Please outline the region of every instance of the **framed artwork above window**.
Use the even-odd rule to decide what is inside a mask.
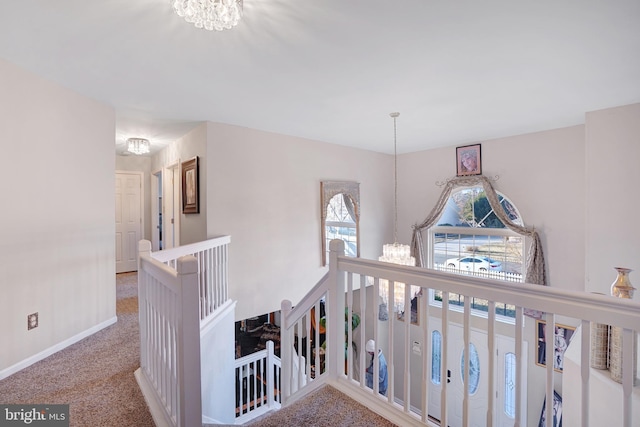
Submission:
[[[461,176],[478,175],[482,173],[481,160],[481,145],[479,144],[457,147],[456,152],[457,176]]]

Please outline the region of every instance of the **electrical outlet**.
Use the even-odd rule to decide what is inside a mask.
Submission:
[[[37,313],[30,314],[27,316],[28,330],[34,329],[34,328],[38,327],[38,313],[36,312]]]

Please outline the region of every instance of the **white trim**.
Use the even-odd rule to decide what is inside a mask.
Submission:
[[[205,334],[211,331],[213,327],[219,323],[222,320],[229,314],[233,314],[237,303],[231,300],[228,300],[216,309],[214,313],[203,320],[200,325],[200,331],[201,335]]]
[[[159,400],[154,388],[142,371],[142,368],[138,368],[134,373],[134,375],[152,416],[154,423],[157,427],[173,427],[174,423],[168,418],[163,405]]]
[[[152,172],[150,176],[151,178],[151,233],[152,251],[159,251],[159,230],[163,231],[158,228],[160,226],[158,218],[162,212],[162,207],[157,204],[162,195],[158,184],[158,180],[162,181],[164,177],[161,169]]]
[[[25,359],[1,371],[0,372],[0,380],[8,377],[19,371],[28,367],[35,363],[40,361],[61,350],[80,341],[85,338],[117,322],[117,316],[112,317],[114,318],[109,319],[59,343]]]

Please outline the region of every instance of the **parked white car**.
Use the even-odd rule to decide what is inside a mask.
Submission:
[[[493,271],[497,272],[502,271],[501,266],[501,262],[492,259],[488,257],[466,256],[467,257],[452,258],[447,260],[446,263],[447,268],[454,268],[458,270],[473,272],[482,272]]]

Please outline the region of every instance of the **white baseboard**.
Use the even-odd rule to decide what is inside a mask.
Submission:
[[[173,427],[174,424],[167,414],[162,403],[159,399],[154,389],[149,380],[142,370],[142,368],[138,368],[134,373],[134,375],[149,409],[156,427]]]
[[[21,361],[5,369],[0,371],[0,380],[4,379],[25,368],[48,357],[53,354],[91,335],[117,322],[117,316],[114,317],[103,322],[61,342]]]

